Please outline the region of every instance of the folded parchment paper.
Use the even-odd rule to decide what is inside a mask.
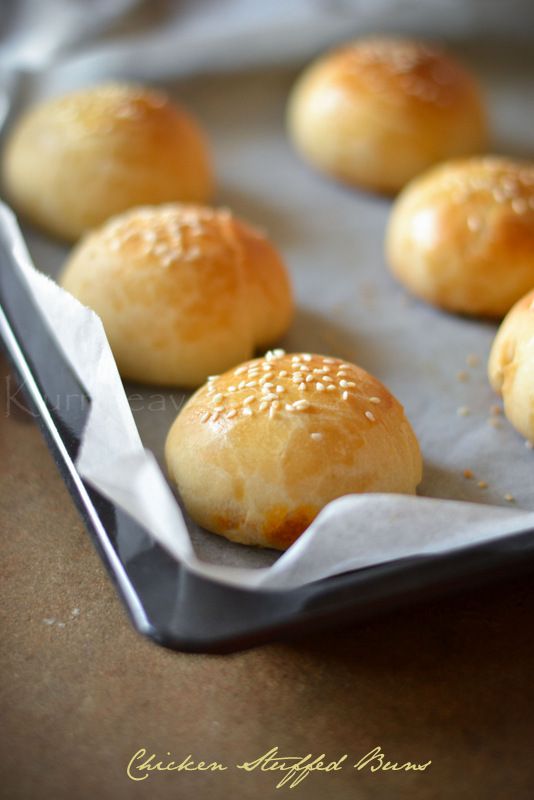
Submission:
[[[166,37],[157,57],[146,64],[137,59],[135,46],[120,42],[88,54],[51,58],[43,71],[5,70],[4,107],[11,115],[43,96],[114,76],[156,80],[195,111],[211,135],[219,181],[218,201],[266,230],[284,253],[295,287],[299,313],[283,345],[288,351],[301,350],[332,354],[357,362],[383,380],[404,404],[421,443],[425,461],[424,479],[417,498],[382,495],[349,496],[332,503],[288,552],[277,559],[276,553],[243,548],[200,530],[184,517],[161,469],[165,435],[185,396],[177,392],[128,385],[124,391],[98,319],[33,268],[13,218],[5,208],[0,215],[0,236],[8,238],[38,304],[93,402],[78,465],[80,474],[136,518],[171,553],[194,569],[220,580],[241,585],[286,588],[339,572],[408,556],[446,551],[534,527],[534,455],[504,419],[496,422],[489,409],[497,402],[487,383],[484,367],[496,326],[446,315],[407,297],[388,275],[381,251],[390,201],[338,187],[310,171],[292,152],[283,129],[284,100],[295,74],[290,43],[299,57],[322,40],[317,19],[301,41],[297,31],[275,49],[284,55],[285,66],[274,67],[249,47],[237,48],[235,30],[218,29],[211,58],[202,64],[197,51],[178,55]],[[497,150],[520,153],[528,149],[534,96],[533,66],[527,49],[517,45],[503,52],[472,46],[465,54],[484,79],[492,110]],[[23,233],[38,270],[56,276],[68,250],[28,227]],[[261,19],[251,41],[262,40]],[[219,52],[222,71],[217,69],[213,53]],[[467,481],[463,470],[471,469],[476,477]],[[330,25],[323,39],[331,39],[334,26]]]

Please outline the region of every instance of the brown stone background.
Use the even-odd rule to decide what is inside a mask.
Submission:
[[[325,635],[228,656],[195,656],[165,651],[134,633],[33,421],[21,411],[5,416],[7,366],[1,361],[0,459],[1,569],[1,798],[145,800],[284,797],[358,799],[521,800],[533,797],[534,687],[534,590],[531,577],[513,580]],[[379,743],[391,760],[433,761],[425,773],[364,773],[347,769],[331,775],[312,775],[296,788],[276,790],[272,773],[156,773],[140,784],[129,781],[124,770],[129,759],[137,749],[233,763],[256,757],[276,744],[288,755],[311,752],[335,758],[346,752],[356,759]],[[44,623],[49,617],[64,623],[64,627]]]

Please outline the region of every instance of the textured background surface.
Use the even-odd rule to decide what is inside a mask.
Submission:
[[[135,635],[74,508],[36,426],[28,415],[12,406],[9,418],[5,413],[7,368],[1,359],[0,458],[0,506],[3,552],[0,560],[1,668],[0,797],[12,800],[166,798],[267,798],[284,796],[269,773],[162,773],[134,785],[125,775],[125,765],[137,749],[232,762],[255,758],[274,745],[291,754],[311,752],[334,758],[345,752],[359,757],[379,743],[392,760],[434,761],[425,773],[370,774],[346,770],[335,774],[311,776],[290,795],[320,800],[327,795],[337,799],[453,800],[530,798],[534,775],[531,748],[534,732],[534,642],[531,634],[534,611],[534,587],[530,578],[508,582],[330,635],[275,645],[232,656],[193,656],[165,651]],[[65,626],[43,622],[53,618]]]

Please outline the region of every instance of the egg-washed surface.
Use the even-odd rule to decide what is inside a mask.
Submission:
[[[389,263],[397,277],[417,295],[439,306],[456,312],[501,317],[534,285],[534,163],[487,155],[483,157],[449,161],[419,176],[408,185],[398,198],[388,223],[386,246]]]
[[[331,501],[346,494],[368,492],[414,493],[421,478],[421,460],[418,443],[399,403],[379,381],[363,369],[340,359],[309,353],[288,354],[279,348],[210,380],[190,400],[174,422],[165,447],[169,474],[193,518],[207,529],[242,543],[286,549],[307,527],[323,507]]]

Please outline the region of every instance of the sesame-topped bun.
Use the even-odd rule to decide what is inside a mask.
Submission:
[[[484,316],[503,316],[520,297],[534,285],[534,164],[497,157],[485,157],[460,160],[440,165],[414,180],[397,199],[392,212],[387,233],[387,256],[393,273],[415,294],[427,301],[451,311]]]
[[[370,492],[414,493],[421,478],[422,464],[418,442],[400,404],[378,380],[355,365],[334,358],[307,354],[286,355],[283,350],[273,350],[263,358],[250,361],[220,376],[212,377],[184,406],[171,428],[166,443],[166,458],[170,477],[174,481],[191,517],[204,528],[240,543],[284,549],[291,545],[326,504],[344,494]]]
[[[87,230],[101,224],[111,216],[138,205],[181,201],[205,203],[211,198],[213,177],[204,134],[190,114],[159,91],[129,84],[108,84],[80,90],[45,102],[26,112],[17,123],[8,140],[3,159],[3,177],[5,190],[14,207],[48,232],[68,240],[75,240]]]
[[[485,110],[477,84],[471,74],[452,57],[436,47],[407,39],[390,37],[365,39],[346,44],[325,55],[306,69],[292,90],[288,111],[289,132],[298,151],[317,168],[347,183],[388,193],[394,193],[422,170],[446,158],[475,153],[485,149],[487,137]]]
[[[530,443],[534,444],[534,289],[515,304],[503,321],[496,336],[491,352],[488,367],[489,379],[493,388],[502,395],[505,414],[511,423]]]
[[[276,250],[260,232],[233,217],[228,210],[175,204],[137,208],[113,219],[100,229],[89,233],[73,251],[61,278],[62,285],[83,303],[99,313],[122,376],[139,382],[194,387],[202,383],[209,374],[220,371],[251,357],[255,349],[274,343],[289,327],[293,311],[291,288],[285,267]]]

